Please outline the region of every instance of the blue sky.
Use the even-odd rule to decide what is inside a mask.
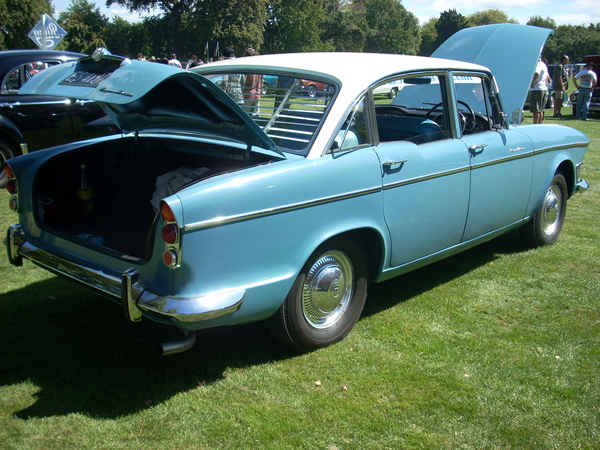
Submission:
[[[463,15],[468,15],[478,11],[494,8],[502,10],[511,18],[518,20],[520,24],[525,24],[531,16],[539,15],[545,18],[552,17],[558,25],[568,24],[573,25],[584,25],[600,23],[600,8],[597,0],[574,0],[570,1],[558,0],[453,0],[401,0],[406,9],[416,15],[422,24],[432,17],[437,16],[442,12],[451,9],[455,9]],[[131,22],[139,21],[141,17],[136,13],[131,14],[124,8],[116,5],[109,8],[105,8],[105,0],[96,0],[95,2],[103,14],[110,18],[118,15]],[[57,13],[65,10],[71,5],[71,0],[52,0]]]

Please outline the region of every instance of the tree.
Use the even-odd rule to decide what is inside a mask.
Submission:
[[[205,30],[206,40],[219,41],[224,46],[232,46],[239,55],[248,47],[252,47],[258,50],[262,48],[267,17],[267,0],[234,0],[222,1],[213,0],[209,2],[197,2],[196,7],[196,13],[193,17],[198,18],[199,26]],[[296,3],[306,2],[306,8],[313,8],[312,4],[321,0],[300,0]],[[320,14],[317,9],[315,15]],[[202,16],[197,16],[200,11]],[[311,40],[309,35],[306,40]]]
[[[269,3],[266,33],[267,52],[271,53],[317,51],[322,49],[321,32],[321,26],[323,22],[325,5],[324,0],[277,0]]]
[[[130,43],[132,32],[134,26],[126,20],[120,17],[116,17],[107,25],[106,44],[107,49],[112,53],[118,55],[132,57],[136,57],[137,53],[134,54],[136,48],[131,48]]]
[[[357,17],[348,0],[325,0],[324,13],[324,17],[321,26],[321,34],[320,38],[325,50],[330,51],[351,52],[359,52],[363,50],[366,41],[366,37],[362,29],[357,22]]]
[[[421,31],[421,44],[420,49],[418,54],[422,56],[430,56],[434,52],[437,47],[437,36],[436,26],[439,19],[435,17],[432,17],[422,26]]]
[[[150,11],[153,9],[159,9],[165,12],[162,19],[169,28],[168,33],[169,41],[167,53],[173,52],[180,53],[181,30],[185,23],[184,16],[193,10],[197,4],[200,6],[211,2],[205,2],[201,0],[106,0],[107,6],[116,4],[127,7],[130,12],[136,11],[140,12],[145,11]],[[162,20],[159,18],[155,18],[152,20],[155,24],[156,19]],[[167,36],[160,36],[163,38]]]
[[[436,48],[451,36],[462,29],[470,27],[467,18],[453,9],[441,13],[438,21],[435,26],[437,34]]]
[[[584,62],[584,55],[597,54],[600,47],[600,24],[587,26],[582,26],[562,25],[557,27],[554,35],[547,42],[543,52],[544,56],[551,62],[558,61],[562,55],[569,55],[571,62]]]
[[[364,31],[367,38],[364,49],[366,52],[386,53],[407,54],[416,55],[420,45],[420,28],[416,16],[406,10],[399,0],[355,0],[353,4],[364,10],[364,21],[359,22],[366,26]]]
[[[106,39],[109,22],[107,17],[100,12],[99,8],[90,3],[86,0],[73,0],[71,6],[59,16],[59,23],[67,33],[65,40],[69,50],[79,52],[91,54],[97,47],[107,47]]]
[[[36,44],[27,35],[40,19],[43,12],[51,15],[55,12],[50,0],[0,0],[0,49],[37,48]]]
[[[544,28],[547,28],[555,30],[557,27],[556,23],[553,18],[547,17],[545,19],[540,16],[532,16],[528,22],[527,21],[527,25],[536,26]]]
[[[516,19],[509,18],[507,14],[503,11],[498,9],[490,8],[490,9],[479,11],[467,17],[468,22],[471,27],[491,24],[508,23],[519,23]]]

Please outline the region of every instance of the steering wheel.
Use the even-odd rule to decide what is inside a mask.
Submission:
[[[465,117],[462,111],[458,111],[460,115],[461,119],[462,127],[461,132],[464,134],[472,133],[474,129],[476,122],[476,116],[472,108],[465,102],[461,100],[458,100],[457,103],[464,106],[468,111],[468,112],[471,117],[471,122],[469,127],[467,130],[467,125],[469,124],[469,120]],[[435,111],[443,105],[443,102],[439,102],[430,109],[425,115],[425,119],[429,119]]]

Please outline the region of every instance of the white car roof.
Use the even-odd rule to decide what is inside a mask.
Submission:
[[[224,70],[244,70],[279,71],[284,70],[294,73],[298,72],[305,76],[326,77],[338,82],[341,88],[361,91],[382,79],[398,73],[420,70],[451,69],[489,71],[483,66],[458,61],[418,56],[364,53],[319,53],[314,53],[298,53],[278,54],[228,59],[196,67],[193,71],[202,74]]]

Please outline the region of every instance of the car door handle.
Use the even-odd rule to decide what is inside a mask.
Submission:
[[[472,145],[469,147],[469,151],[472,153],[477,153],[482,151],[488,145],[484,144],[474,144],[476,145]]]
[[[389,160],[383,163],[383,166],[389,168],[390,168],[397,165],[401,165],[407,162],[406,158],[402,160]]]

